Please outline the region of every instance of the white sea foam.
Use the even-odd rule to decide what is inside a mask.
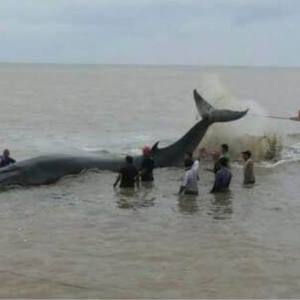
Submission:
[[[269,125],[269,119],[256,116],[267,116],[268,114],[265,108],[253,99],[243,99],[233,96],[233,93],[223,85],[217,76],[213,75],[209,75],[202,78],[200,89],[202,95],[216,108],[220,109],[225,108],[235,110],[243,110],[249,108],[249,113],[243,118],[235,122],[214,124],[209,130],[202,142],[200,146],[213,150],[219,150],[221,144],[225,143],[229,145],[231,154],[234,158],[238,158],[241,151],[246,150],[250,150],[253,154],[254,160],[274,159],[278,158],[282,147],[281,137],[278,133],[273,131]]]

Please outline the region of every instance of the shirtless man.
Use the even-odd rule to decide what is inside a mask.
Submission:
[[[245,162],[244,167],[244,182],[243,180],[244,185],[253,184],[255,183],[254,166],[253,160],[251,159],[252,153],[248,150],[242,152],[242,156]]]

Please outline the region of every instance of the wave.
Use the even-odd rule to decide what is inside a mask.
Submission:
[[[220,81],[216,75],[203,76],[200,86],[201,93],[211,104],[218,108],[227,108],[235,110],[243,110],[249,107],[250,113],[236,122],[214,124],[210,128],[198,148],[204,147],[212,151],[220,151],[220,144],[228,144],[233,159],[239,159],[241,151],[250,150],[253,154],[253,159],[257,161],[268,161],[280,159],[283,146],[283,139],[281,135],[278,131],[274,131],[270,125],[270,120],[267,118],[258,118],[254,115],[266,116],[268,114],[265,108],[256,101],[252,99],[241,99],[233,95]]]
[[[97,155],[108,156],[117,156],[136,155],[140,155],[142,152],[141,148],[132,148],[128,147],[128,148],[121,149],[121,151],[117,151],[117,149],[114,153],[114,151],[101,148],[97,147],[83,147],[82,150],[89,153]]]
[[[87,152],[101,154],[111,154],[111,152],[106,149],[101,148],[97,147],[83,147],[83,150]]]

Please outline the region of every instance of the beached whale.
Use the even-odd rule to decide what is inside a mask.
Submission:
[[[24,160],[0,169],[0,185],[35,185],[50,184],[55,182],[66,175],[77,174],[84,170],[89,169],[109,170],[115,172],[119,170],[124,163],[124,157],[116,158],[103,158],[96,156],[49,155]],[[214,108],[207,102],[194,89],[194,97],[197,108],[203,119],[193,126],[184,136],[174,143],[169,146],[159,149],[157,143],[153,146],[151,152],[154,158],[156,168],[168,167],[175,166],[182,162],[184,155],[187,151],[194,151],[206,133],[210,125],[216,122],[227,122],[239,119],[246,115],[248,110],[243,111],[219,110]],[[142,156],[136,156],[133,163],[137,166],[141,165]]]

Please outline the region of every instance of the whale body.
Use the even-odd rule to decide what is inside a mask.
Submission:
[[[124,164],[124,157],[116,158],[103,158],[95,156],[79,156],[55,154],[56,155],[46,155],[24,160],[0,169],[0,185],[25,185],[23,186],[50,184],[56,182],[63,177],[67,175],[77,174],[85,170],[90,169],[109,170],[117,173]],[[220,110],[216,109],[201,97],[195,89],[194,91],[194,98],[196,106],[202,118],[202,120],[195,124],[186,134],[173,144],[163,148],[158,148],[158,142],[152,147],[151,151],[155,164],[155,168],[159,168],[177,166],[182,162],[184,154],[188,151],[193,152],[199,144],[210,126],[214,123],[219,122],[228,122],[240,119],[247,114],[248,109],[244,111]],[[139,168],[143,158],[141,155],[134,157],[134,164]]]

